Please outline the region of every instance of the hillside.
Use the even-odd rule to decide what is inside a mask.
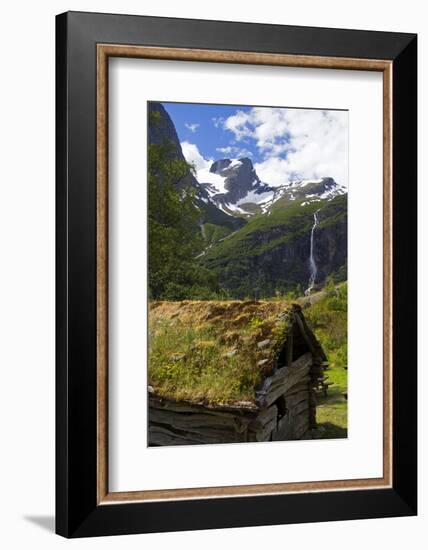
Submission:
[[[329,201],[325,200],[303,204],[299,201],[290,201],[280,200],[273,205],[267,214],[257,215],[249,220],[244,227],[221,240],[214,246],[208,249],[201,262],[219,277],[220,284],[229,290],[234,297],[241,298],[248,296],[264,297],[275,295],[275,292],[286,292],[299,286],[304,291],[309,277],[308,262],[311,230],[314,222],[314,213],[318,210],[319,224],[314,235],[314,257],[318,267],[318,282],[322,282],[331,274],[342,280],[346,278],[347,221],[346,208],[346,195],[341,195]]]

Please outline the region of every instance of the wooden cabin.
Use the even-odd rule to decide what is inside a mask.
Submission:
[[[156,302],[151,304],[149,315],[149,446],[229,443],[309,439],[316,426],[316,402],[317,394],[324,381],[327,359],[319,343],[307,324],[299,306],[281,301],[263,302]],[[193,337],[180,349],[180,333]],[[164,349],[167,344],[171,341],[172,349]],[[213,388],[206,385],[212,379]]]

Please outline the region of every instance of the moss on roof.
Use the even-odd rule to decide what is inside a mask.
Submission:
[[[285,343],[292,305],[283,301],[194,301],[172,302],[151,302],[149,309],[149,384],[154,395],[177,400],[212,405],[252,404],[255,400],[255,390],[267,376],[273,373],[279,352]]]

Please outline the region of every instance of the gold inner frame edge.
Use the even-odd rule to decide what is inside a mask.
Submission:
[[[97,130],[96,134],[97,168],[96,185],[97,211],[96,215],[97,233],[96,253],[97,257],[97,335],[97,505],[105,505],[115,503],[206,498],[217,498],[288,493],[386,488],[392,486],[392,255],[392,75],[393,65],[391,61],[361,59],[216,50],[97,44]],[[141,490],[125,492],[109,492],[108,485],[108,61],[109,57],[119,57],[264,65],[351,70],[376,71],[383,73],[383,477],[377,478],[264,484],[160,490]]]

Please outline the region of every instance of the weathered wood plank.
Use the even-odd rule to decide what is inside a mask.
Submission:
[[[284,382],[282,386],[285,394],[289,392],[295,385],[299,383],[306,378],[310,371],[310,366],[308,366],[303,369],[299,369],[299,370],[292,373],[290,375]]]
[[[310,388],[309,383],[311,379],[308,375],[289,388],[285,394],[285,397],[288,397],[296,393],[306,390],[306,391],[310,391]]]
[[[192,429],[184,431],[181,430],[175,426],[167,426],[159,424],[151,424],[149,427],[149,435],[154,433],[167,435],[175,438],[179,438],[193,441],[200,444],[209,443],[213,444],[220,443],[229,443],[242,442],[246,440],[246,435],[231,431],[224,431],[208,429],[199,430],[197,429]]]
[[[291,416],[294,418],[305,411],[308,411],[309,407],[309,405],[308,400],[303,400],[295,405],[291,410]],[[309,418],[309,413],[307,413],[308,415],[308,420]]]
[[[295,418],[293,421],[293,435],[294,439],[301,439],[304,434],[308,431],[310,425],[309,422],[309,418],[307,414],[303,413],[304,414],[297,416],[298,420],[297,422]]]
[[[278,421],[277,429],[272,433],[272,440],[276,441],[287,440],[292,440],[299,439],[309,428],[309,417],[307,409],[294,416],[289,413]]]
[[[312,357],[310,353],[306,353],[300,357],[289,366],[280,368],[270,377],[266,378],[263,384],[258,393],[266,392],[273,386],[277,384],[281,383],[293,373],[300,372],[300,369],[304,369],[312,364]]]
[[[169,425],[175,425],[183,429],[198,428],[202,427],[211,428],[223,428],[237,431],[240,433],[244,431],[252,419],[238,416],[234,417],[227,417],[196,413],[178,413],[171,411],[167,411],[152,409],[149,412],[149,421]]]
[[[290,377],[284,384],[275,386],[269,393],[259,397],[259,402],[261,406],[267,407],[274,403],[280,396],[285,395],[288,390],[294,385],[298,379],[294,377]],[[305,373],[304,371],[304,377],[309,370],[308,366]]]
[[[277,423],[276,419],[272,419],[262,430],[255,432],[255,437],[256,441],[261,442],[270,440],[272,435],[272,432],[276,429]]]
[[[293,396],[286,397],[285,402],[286,400],[286,406],[288,410],[292,411],[302,402],[306,402],[308,408],[309,406],[309,392],[307,391],[302,391],[302,392],[291,395]]]
[[[151,432],[149,435],[149,446],[166,446],[189,445],[200,445],[201,442],[188,439],[174,437],[173,435],[156,432]]]
[[[255,419],[254,418],[248,426],[248,430],[251,431],[256,432],[262,429],[269,423],[273,420],[276,421],[278,414],[278,410],[275,404],[263,410]]]
[[[293,322],[288,330],[287,337],[287,350],[286,366],[290,368],[292,364],[293,350],[293,338],[294,328],[294,324]]]
[[[191,426],[181,423],[179,418],[177,421],[172,424],[153,423],[150,425],[159,427],[169,432],[186,435],[194,439],[199,439],[212,438],[214,443],[216,437],[220,440],[226,439],[227,440],[242,440],[243,436],[242,435],[246,430],[240,431],[230,428],[225,428],[213,426]]]
[[[180,412],[193,412],[202,411],[207,414],[220,415],[233,417],[239,414],[244,416],[247,415],[257,414],[258,408],[255,403],[246,402],[245,406],[240,406],[238,402],[236,405],[230,406],[223,405],[221,406],[212,406],[207,404],[197,403],[192,403],[184,401],[180,402],[171,400],[157,396],[149,396],[149,406],[154,408],[163,409]]]
[[[256,393],[257,397],[257,402],[260,407],[266,407],[270,405],[282,395],[286,394],[292,387],[306,378],[310,372],[311,364],[306,361],[302,361],[299,365],[294,368],[283,367],[281,370],[286,370],[286,375],[278,381],[272,384],[272,382]]]

